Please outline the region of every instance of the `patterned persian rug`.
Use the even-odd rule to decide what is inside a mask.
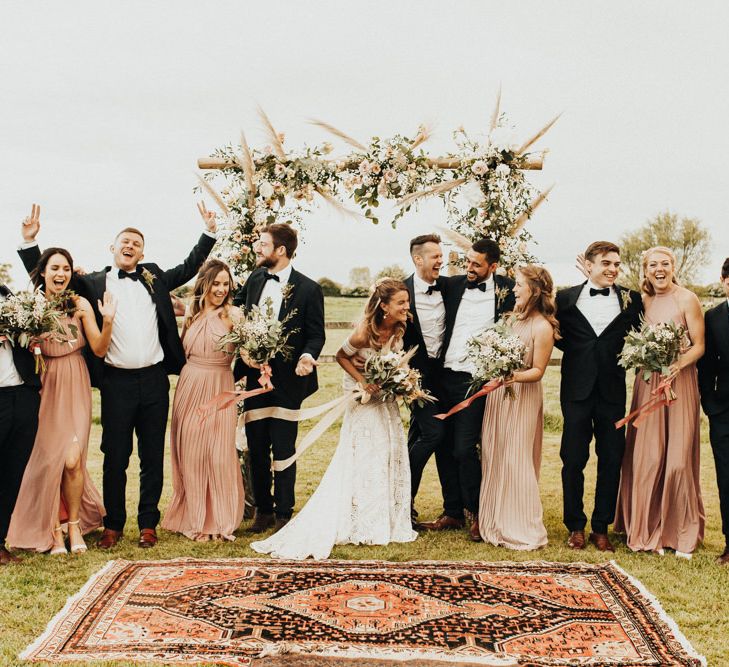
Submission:
[[[95,575],[52,621],[43,635],[20,656],[33,661],[127,660],[177,664],[213,663],[237,666],[264,664],[388,664],[411,660],[416,664],[505,665],[705,665],[654,598],[614,563],[596,564],[450,562],[286,561],[251,559],[217,560],[182,559],[169,561],[112,561]]]

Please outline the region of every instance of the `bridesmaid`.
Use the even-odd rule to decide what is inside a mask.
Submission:
[[[91,420],[91,386],[87,367],[81,352],[87,341],[94,354],[103,358],[109,346],[116,305],[111,294],[107,292],[98,307],[104,321],[100,332],[91,305],[86,299],[70,292],[65,298],[64,306],[68,314],[62,322],[69,341],[61,343],[41,337],[40,344],[46,367],[42,380],[39,425],[33,450],[25,472],[18,500],[12,517],[7,540],[14,547],[58,554],[67,554],[61,523],[67,523],[69,546],[73,554],[87,551],[83,536],[101,526],[105,512],[101,498],[86,469],[87,452]],[[59,297],[67,289],[73,273],[73,261],[69,252],[62,248],[48,248],[42,254],[31,276],[34,286],[43,290],[48,298]]]
[[[689,559],[698,544],[703,540],[705,517],[700,487],[699,400],[696,362],[704,354],[704,322],[700,302],[694,293],[678,285],[675,276],[675,258],[670,248],[653,247],[643,253],[642,263],[644,278],[641,284],[646,321],[651,324],[671,321],[686,328],[688,332],[687,348],[670,368],[677,399],[667,407],[663,406],[651,413],[637,428],[631,425],[627,429],[616,523],[616,530],[627,532],[627,546],[634,551],[652,551],[662,555],[664,547],[674,549],[676,556]],[[636,373],[631,411],[651,398],[651,392],[664,378],[655,372],[648,384]]]
[[[235,390],[230,354],[217,349],[217,341],[231,330],[234,320],[240,317],[239,309],[231,305],[233,280],[228,266],[220,260],[210,259],[200,269],[194,288],[192,303],[182,331],[182,341],[187,360],[178,380],[173,406],[170,438],[173,486],[173,498],[161,524],[165,529],[181,533],[193,540],[204,541],[222,539],[234,541],[234,532],[242,521],[244,506],[244,491],[235,443],[237,412],[235,404],[225,409],[216,411],[201,424],[198,408],[222,392]]]
[[[547,534],[543,521],[538,482],[540,473],[543,427],[542,378],[549,361],[555,340],[559,335],[556,317],[552,278],[546,269],[535,265],[527,265],[517,270],[515,288],[515,314],[510,320],[514,331],[527,346],[525,369],[515,372],[507,384],[512,386],[516,394],[514,399],[506,398],[504,386],[492,392],[486,403],[482,434],[482,479],[479,504],[479,530],[483,541],[515,550],[535,550],[547,545]]]

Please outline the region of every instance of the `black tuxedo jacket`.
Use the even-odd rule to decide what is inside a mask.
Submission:
[[[295,369],[301,354],[309,353],[315,360],[319,357],[325,341],[324,300],[322,289],[317,283],[293,268],[289,277],[290,295],[282,301],[278,319],[282,320],[293,311],[296,311],[286,325],[288,330],[297,329],[288,339],[288,344],[293,348],[291,357],[288,361],[278,355],[271,360],[273,392],[246,400],[247,406],[250,410],[265,404],[294,409],[298,409],[302,401],[318,389],[317,370],[306,376],[296,376]],[[234,299],[234,304],[248,310],[259,302],[266,280],[265,275],[268,269],[260,268],[252,272],[245,283],[238,291]],[[259,370],[248,367],[238,358],[234,369],[236,380],[246,376],[248,389],[258,388]]]
[[[159,340],[164,353],[164,366],[168,374],[179,374],[186,361],[169,293],[195,276],[215,244],[215,238],[203,233],[186,259],[180,265],[165,271],[154,263],[140,263],[137,270],[150,272],[154,277],[150,285],[143,278],[139,280],[149,292],[157,310],[158,330]],[[106,287],[106,276],[112,267],[107,267],[103,270],[80,276],[75,274],[69,287],[89,301],[94,311],[99,329],[103,324],[103,319],[98,310],[97,300],[102,300]],[[90,350],[90,346],[85,346],[84,351],[93,386],[100,388],[104,369],[103,359],[96,357]],[[30,272],[36,265],[41,253],[38,245],[18,251],[26,269]]]
[[[446,326],[442,351],[444,357],[452,336],[458,310],[467,285],[467,275],[459,275],[448,278],[448,295],[446,303]],[[503,298],[496,294],[494,317],[495,322],[499,321],[505,314],[514,310],[515,304],[515,297],[513,292],[514,280],[504,276],[494,274],[493,278],[496,290],[504,293]]]
[[[618,356],[622,350],[626,334],[632,329],[639,326],[643,307],[641,293],[614,285],[620,305],[620,312],[599,336],[576,305],[585,283],[560,290],[556,294],[557,318],[560,324],[561,339],[555,342],[556,346],[564,352],[561,367],[561,399],[576,401],[588,398],[597,382],[600,397],[609,402],[624,404],[626,399],[625,369],[618,365]]]
[[[729,409],[729,308],[726,300],[705,313],[705,354],[698,362],[698,375],[702,406],[708,416],[717,415]]]
[[[403,347],[407,350],[417,345],[417,351],[411,360],[410,366],[424,373],[432,373],[441,364],[444,351],[443,344],[441,348],[439,358],[435,360],[429,358],[417,312],[415,301],[414,277],[412,273],[404,282],[409,292],[411,318],[407,325],[403,340]],[[440,292],[445,306],[448,299],[449,278],[440,275],[436,280],[436,284],[440,287]]]
[[[40,388],[41,384],[40,377],[35,371],[35,361],[32,353],[27,349],[16,344],[12,346],[13,361],[17,371],[26,386]],[[0,300],[13,293],[4,284],[0,283]]]

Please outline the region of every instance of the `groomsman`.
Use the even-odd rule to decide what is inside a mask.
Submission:
[[[249,310],[253,305],[262,306],[269,298],[280,321],[292,314],[286,326],[292,332],[288,340],[293,349],[291,359],[287,361],[278,356],[271,360],[273,391],[245,400],[245,410],[269,407],[300,408],[302,401],[318,389],[316,362],[325,342],[324,301],[322,289],[317,283],[294,269],[291,264],[298,242],[296,230],[288,224],[275,223],[264,227],[254,247],[258,265],[235,296],[234,304]],[[272,494],[271,453],[274,460],[285,460],[294,454],[299,423],[275,418],[265,418],[245,425],[250,456],[256,513],[248,532],[260,533],[275,525],[277,530],[290,520],[295,502],[295,464],[274,473]],[[259,386],[260,370],[237,361],[235,368],[236,380],[245,375],[248,389]]]
[[[34,369],[35,363],[32,355],[28,350],[17,345],[13,346],[6,340],[1,340],[0,345],[0,458],[2,462],[0,469],[0,566],[20,561],[5,548],[5,541],[12,513],[15,505],[25,469],[34,445],[38,422],[40,380]],[[11,295],[10,290],[0,282],[0,301]]]
[[[440,238],[437,234],[420,235],[410,241],[410,254],[416,271],[404,280],[410,296],[410,309],[411,317],[404,336],[404,348],[408,349],[417,346],[417,351],[409,364],[421,373],[423,386],[437,398],[441,397],[442,352],[445,329],[445,302],[447,298],[448,279],[440,274],[443,263],[443,255]],[[410,467],[413,522],[417,516],[414,505],[424,469],[431,455],[435,452],[439,475],[442,462],[440,451],[446,430],[445,422],[434,417],[443,410],[440,402],[412,406],[408,443]],[[444,507],[445,515],[458,513],[462,511],[457,502],[456,507]],[[452,521],[454,528],[463,528],[463,522],[462,518]]]
[[[104,360],[87,355],[92,384],[100,389],[103,463],[103,498],[107,514],[104,519],[104,530],[96,545],[103,550],[113,548],[122,537],[126,519],[126,473],[133,448],[133,435],[136,431],[140,471],[140,491],[137,520],[140,533],[138,545],[143,548],[153,547],[157,542],[156,527],[161,516],[158,507],[163,485],[164,444],[169,404],[169,374],[179,374],[186,359],[179,336],[169,292],[193,278],[215,244],[216,223],[214,214],[198,204],[206,229],[183,263],[166,271],[154,263],[143,263],[145,240],[141,230],[129,227],[119,232],[110,248],[115,265],[90,274],[74,276],[73,288],[92,303],[99,327],[103,321],[96,305],[106,291],[112,292],[118,303],[109,349]],[[18,251],[27,270],[34,268],[41,253],[35,240],[40,227],[39,217],[34,214],[23,225],[24,246]]]
[[[443,346],[445,351],[441,379],[443,401],[441,405],[443,413],[465,398],[472,381],[473,366],[464,359],[467,340],[485,330],[514,308],[513,279],[495,274],[500,257],[500,250],[497,243],[489,239],[481,239],[473,244],[466,256],[466,274],[450,278],[448,282],[448,297],[446,301],[446,322]],[[439,469],[446,511],[441,518],[425,527],[436,531],[455,527],[466,518],[470,537],[475,541],[481,541],[478,525],[478,513],[481,473],[478,450],[485,404],[485,396],[446,420],[448,430],[443,451],[443,463]]]
[[[710,433],[710,440],[714,456],[719,493],[722,528],[726,543],[724,551],[716,562],[721,565],[729,565],[729,306],[729,257],[724,262],[721,272],[721,283],[727,299],[705,313],[705,353],[698,363],[698,375],[702,406],[709,419]]]
[[[625,428],[616,429],[614,424],[624,416],[626,400],[625,370],[617,364],[628,330],[638,326],[643,309],[640,293],[616,285],[620,264],[619,247],[610,242],[600,241],[591,244],[585,252],[584,268],[589,280],[581,284],[558,291],[556,297],[557,314],[562,338],[555,343],[564,353],[562,360],[560,400],[564,422],[561,447],[564,524],[570,532],[567,544],[571,549],[585,549],[586,516],[583,509],[584,469],[589,459],[590,443],[594,436],[597,459],[597,479],[589,540],[601,551],[615,551],[607,535],[608,527],[614,521],[621,467],[625,446]]]

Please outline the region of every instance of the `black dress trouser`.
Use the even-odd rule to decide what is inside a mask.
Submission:
[[[729,546],[729,408],[723,412],[709,417],[710,435],[710,440],[714,456],[720,504],[720,510],[722,521],[722,531]]]
[[[591,520],[592,532],[607,533],[608,526],[614,522],[622,462],[625,449],[625,427],[616,430],[615,425],[625,415],[625,403],[611,403],[601,397],[597,385],[585,400],[573,401],[562,398],[561,405],[564,421],[560,452],[562,463],[563,519],[568,531],[584,530],[587,520],[583,506],[584,484],[584,470],[589,459],[591,441],[594,435],[597,460],[597,475],[594,508]]]
[[[36,437],[40,399],[38,389],[22,385],[0,388],[0,459],[2,463],[0,467],[0,546],[4,545],[11,517],[18,495],[26,466],[30,457]]]
[[[101,390],[101,419],[103,427],[101,449],[104,455],[103,468],[103,497],[107,514],[104,520],[104,527],[122,532],[126,522],[126,473],[133,448],[133,436],[136,432],[138,453],[140,464],[140,491],[137,517],[139,529],[156,527],[160,519],[159,504],[163,486],[163,477],[165,436],[169,407],[169,380],[162,362],[149,367],[129,370],[105,366]]]
[[[444,513],[454,518],[461,518],[465,509],[473,514],[478,514],[481,479],[481,465],[478,446],[480,442],[486,397],[479,397],[467,408],[449,417],[445,421],[447,430],[441,456],[442,464],[439,469],[444,499]],[[442,411],[446,412],[452,407],[467,397],[472,378],[469,373],[444,369],[441,376],[441,383],[443,400]]]

